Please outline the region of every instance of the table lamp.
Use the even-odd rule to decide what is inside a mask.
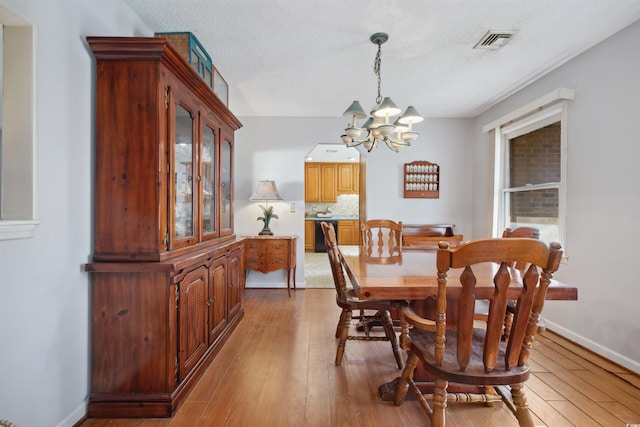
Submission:
[[[273,213],[273,206],[268,206],[268,201],[277,200],[282,200],[274,181],[267,180],[263,181],[259,181],[258,186],[256,190],[249,200],[252,201],[264,201],[266,205],[259,205],[263,211],[263,216],[257,218],[258,221],[263,221],[264,225],[263,229],[259,233],[259,235],[273,235],[273,232],[269,228],[269,224],[272,218],[278,219],[277,215]]]

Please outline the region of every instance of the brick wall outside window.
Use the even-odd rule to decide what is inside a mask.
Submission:
[[[561,154],[560,123],[558,122],[532,132],[510,140],[510,187],[520,187],[529,184],[537,184],[551,182],[559,182],[561,178],[560,158]],[[515,193],[511,194],[511,220],[522,217],[535,218],[558,218],[558,189],[548,189]]]

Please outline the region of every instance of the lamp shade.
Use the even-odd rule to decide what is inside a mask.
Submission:
[[[358,119],[361,119],[367,117],[366,113],[365,113],[360,104],[358,101],[353,101],[353,102],[347,109],[343,114],[344,117],[349,117],[353,116]]]
[[[417,111],[413,106],[409,106],[406,110],[405,112],[398,120],[401,124],[418,123],[423,121],[424,119]]]
[[[394,116],[400,113],[402,111],[396,105],[389,97],[385,97],[381,103],[373,114],[373,115],[377,117]]]
[[[276,185],[274,181],[264,180],[266,181],[259,181],[258,186],[256,190],[250,198],[249,201],[260,201],[279,200],[283,200],[279,193],[277,189]]]

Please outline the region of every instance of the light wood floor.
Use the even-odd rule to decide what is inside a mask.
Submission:
[[[414,426],[430,425],[416,400],[406,401],[400,408],[377,398],[377,387],[399,375],[389,344],[385,342],[348,342],[342,367],[333,365],[336,343],[334,336],[338,313],[332,289],[297,290],[290,299],[285,291],[249,289],[245,292],[246,317],[172,419],[105,420],[91,419],[82,422],[81,427],[119,426],[123,427],[198,426]],[[536,425],[559,426],[622,426],[640,423],[640,381],[637,376],[548,331],[538,337],[530,362],[533,373],[526,386],[530,407],[535,415]],[[501,402],[493,407],[478,405],[449,405],[447,412],[447,426],[518,426],[515,418]]]

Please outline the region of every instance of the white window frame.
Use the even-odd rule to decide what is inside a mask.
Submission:
[[[509,170],[509,153],[508,146],[509,140],[534,131],[556,122],[560,122],[560,134],[561,156],[560,161],[561,177],[560,182],[527,185],[526,190],[558,189],[559,204],[558,209],[560,242],[563,246],[564,258],[567,259],[566,236],[567,206],[567,187],[566,183],[567,169],[567,114],[568,100],[574,100],[574,90],[560,88],[548,94],[483,127],[484,132],[494,131],[494,163],[492,217],[492,236],[500,237],[503,231],[508,225],[506,216],[507,212],[506,199],[508,194],[524,188],[509,188],[507,181]]]
[[[36,214],[36,114],[35,105],[36,87],[35,71],[36,57],[36,35],[35,26],[0,4],[0,22],[3,31],[2,48],[2,141],[0,191],[0,240],[8,240],[32,238],[38,222]]]

